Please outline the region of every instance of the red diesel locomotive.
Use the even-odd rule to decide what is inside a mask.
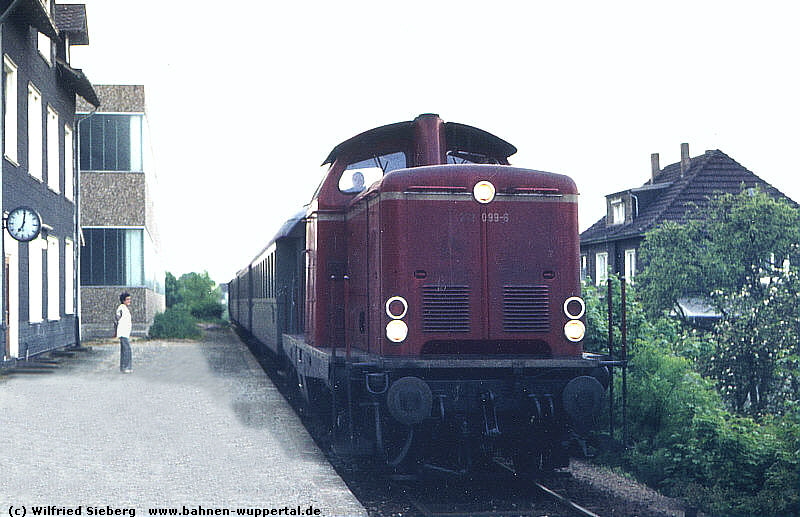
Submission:
[[[585,305],[580,296],[577,189],[567,176],[509,166],[508,159],[517,149],[500,138],[471,126],[442,121],[437,115],[425,114],[411,120],[370,130],[337,145],[323,163],[331,166],[307,208],[288,221],[261,253],[230,282],[229,307],[232,320],[260,343],[258,352],[274,354],[288,368],[315,419],[331,429],[332,444],[341,455],[370,455],[397,469],[422,468],[463,473],[498,454],[512,459],[518,470],[531,472],[567,464],[567,445],[576,432],[585,429],[599,413],[608,379],[601,357],[582,353]]]

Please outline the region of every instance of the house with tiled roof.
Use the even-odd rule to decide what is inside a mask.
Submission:
[[[702,210],[713,196],[726,193],[739,194],[743,189],[756,188],[772,196],[786,198],[782,193],[720,150],[710,150],[699,156],[690,157],[688,144],[681,145],[681,161],[660,169],[658,153],[651,155],[651,178],[641,186],[606,195],[607,214],[580,235],[581,273],[583,279],[591,278],[598,285],[604,282],[610,273],[624,275],[629,282],[633,282],[640,268],[638,263],[639,247],[647,232],[666,221],[685,222],[688,214],[695,206]]]

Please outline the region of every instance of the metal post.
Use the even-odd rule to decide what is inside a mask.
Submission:
[[[608,347],[609,361],[613,361],[613,316],[612,293],[612,281],[610,276],[607,280],[607,305],[608,327]],[[610,436],[613,441],[614,435],[614,391],[613,366],[609,366],[609,426]]]
[[[622,305],[621,314],[621,333],[622,337],[621,352],[621,358],[623,362],[622,367],[622,417],[623,447],[627,447],[628,440],[627,431],[627,340],[627,317],[626,294],[626,278],[623,276],[621,280],[621,301]]]

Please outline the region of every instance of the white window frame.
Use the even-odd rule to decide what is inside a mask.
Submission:
[[[64,277],[64,313],[69,315],[74,314],[74,274],[74,244],[73,240],[69,238],[65,238],[65,249],[64,256],[65,260]]]
[[[56,321],[60,319],[60,299],[61,295],[60,284],[60,242],[58,238],[54,236],[48,236],[46,240],[47,244],[47,317],[49,321]]]
[[[618,198],[610,200],[612,220],[612,224],[623,224],[625,221],[625,204],[622,198]]]
[[[29,83],[28,90],[28,144],[27,148],[28,156],[28,173],[41,182],[43,174],[43,138],[42,99],[41,94],[37,88],[31,83]]]
[[[72,128],[66,124],[64,126],[64,161],[65,181],[64,190],[65,196],[68,200],[73,201],[74,197],[75,171],[74,154],[74,138]]]
[[[17,103],[18,95],[18,69],[15,63],[6,55],[4,55],[3,65],[5,93],[4,106],[4,155],[7,159],[15,164],[18,164],[18,107]]]
[[[607,282],[608,278],[608,252],[600,252],[595,254],[595,261],[596,285],[599,286]]]
[[[42,314],[43,305],[42,294],[42,283],[43,279],[42,262],[43,239],[37,238],[28,242],[28,288],[29,310],[29,323],[37,323],[43,321]]]
[[[637,260],[636,253],[636,249],[626,249],[625,252],[625,276],[627,284],[633,285],[636,272]]]
[[[47,169],[48,177],[47,182],[50,189],[56,193],[60,193],[60,155],[59,126],[59,117],[57,112],[52,106],[48,104],[47,109]]]

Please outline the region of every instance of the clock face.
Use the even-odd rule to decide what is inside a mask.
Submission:
[[[41,219],[38,213],[30,207],[18,207],[10,212],[7,219],[7,228],[11,236],[17,240],[25,242],[33,240],[40,234],[41,228]]]

